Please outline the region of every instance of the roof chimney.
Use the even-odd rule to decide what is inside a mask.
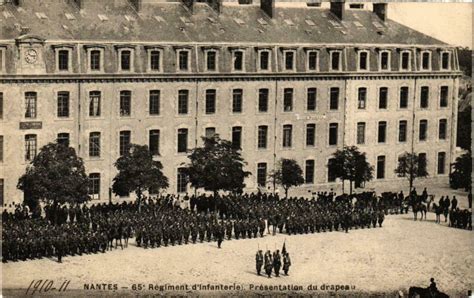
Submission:
[[[384,22],[386,21],[387,17],[387,3],[374,3],[373,6],[373,12]]]
[[[130,3],[134,9],[138,12],[140,12],[142,8],[142,0],[129,0],[130,2]]]
[[[220,14],[222,4],[222,0],[207,0],[208,5],[213,9],[214,9],[216,13]]]
[[[73,0],[73,1],[77,6],[79,9],[84,9],[84,4],[85,4],[84,2],[86,1],[82,0]]]
[[[342,20],[344,16],[345,10],[345,1],[343,0],[331,0],[330,3],[330,11],[338,18]]]
[[[193,8],[194,0],[181,0],[182,4],[190,11],[193,12]]]
[[[263,11],[272,19],[275,14],[275,0],[261,0],[260,3],[261,10]]]

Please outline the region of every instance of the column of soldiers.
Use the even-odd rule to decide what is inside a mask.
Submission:
[[[119,204],[106,204],[59,206],[45,205],[43,215],[31,216],[25,208],[18,207],[12,214],[4,210],[2,215],[3,221],[3,262],[56,256],[60,262],[65,255],[80,255],[84,253],[96,253],[114,249],[127,247],[129,238],[134,237],[138,246],[145,248],[176,245],[208,241],[217,241],[219,248],[223,240],[263,237],[267,228],[267,233],[285,232],[290,235],[296,234],[343,230],[347,232],[350,228],[360,228],[381,226],[384,218],[384,207],[373,193],[367,193],[351,196],[344,195],[336,197],[331,193],[319,193],[317,198],[308,199],[300,198],[281,199],[276,195],[258,194],[230,195],[213,197],[204,195],[187,197],[190,208],[183,209],[179,206],[178,197],[170,195],[156,199],[147,198],[137,202],[123,202]]]

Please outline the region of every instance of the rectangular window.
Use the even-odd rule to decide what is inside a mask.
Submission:
[[[380,57],[380,69],[383,70],[388,70],[390,69],[389,58],[389,52],[381,52]]]
[[[94,50],[90,51],[90,70],[95,71],[100,71],[101,69],[101,51],[99,50]]]
[[[150,130],[149,133],[149,149],[150,151],[153,156],[157,156],[160,155],[160,130]]]
[[[267,148],[267,140],[268,130],[268,126],[259,126],[258,129],[258,147],[259,149],[263,149]]]
[[[367,94],[367,88],[359,88],[358,91],[358,109],[364,109],[366,108]]]
[[[125,117],[127,117],[131,115],[131,91],[120,91],[120,116]]]
[[[208,138],[212,138],[216,133],[216,128],[214,127],[207,127],[205,130],[205,137]]]
[[[335,182],[337,177],[336,178],[337,170],[336,160],[333,158],[332,158],[328,160],[328,166],[327,164],[328,172],[328,182]]]
[[[99,132],[91,132],[89,135],[89,156],[92,157],[100,157],[101,139],[100,141],[101,135],[101,133]]]
[[[307,111],[314,111],[316,110],[317,100],[317,89],[315,88],[308,88],[307,93]]]
[[[305,183],[308,184],[313,184],[314,182],[314,172],[315,164],[314,160],[306,160],[305,165]]]
[[[399,130],[398,141],[401,142],[406,142],[407,140],[407,121],[405,120],[400,120],[399,123]]]
[[[365,135],[366,123],[364,122],[358,122],[357,125],[357,144],[365,144]]]
[[[4,150],[4,136],[2,135],[0,135],[0,162],[3,162]]]
[[[334,88],[330,88],[330,110],[338,110],[339,100],[339,88],[335,87]]]
[[[233,54],[233,70],[236,71],[242,71],[243,69],[243,55],[244,55],[243,51],[234,51]]]
[[[150,51],[150,70],[155,71],[160,71],[161,67],[161,52],[158,50],[152,50],[154,51]]]
[[[401,70],[409,70],[410,68],[410,53],[408,52],[402,52],[401,57]]]
[[[429,87],[425,86],[423,86],[422,88],[421,86],[420,101],[420,108],[428,108],[429,102]]]
[[[257,183],[259,187],[265,187],[266,183],[267,173],[267,164],[265,163],[258,163],[257,168]]]
[[[120,52],[120,67],[122,71],[130,71],[131,69],[131,51],[129,50],[124,50]]]
[[[426,153],[419,153],[418,156],[418,169],[417,176],[423,176],[423,170],[426,170],[427,168],[427,157]]]
[[[240,113],[242,112],[243,100],[243,90],[241,89],[234,89],[233,92],[232,113]]]
[[[186,173],[184,168],[178,168],[177,173],[177,192],[180,193],[186,193],[187,191],[187,187],[188,181]]]
[[[35,158],[37,151],[37,135],[33,134],[29,134],[25,136],[25,160],[27,161],[31,161]]]
[[[101,113],[101,92],[99,91],[93,91],[89,92],[89,116],[92,117],[99,117]]]
[[[315,146],[316,132],[316,124],[312,123],[313,124],[307,124],[306,127],[306,146]]]
[[[440,107],[447,107],[448,105],[448,93],[449,95],[448,89],[449,91],[448,86],[442,86],[440,89],[440,104],[439,102]]]
[[[187,152],[188,134],[188,129],[182,128],[184,129],[178,129],[178,147],[177,149],[178,153],[183,153]]]
[[[376,175],[377,179],[384,179],[385,177],[385,156],[378,156],[377,159],[377,173]]]
[[[429,70],[431,67],[431,54],[429,52],[426,52],[422,53],[422,69],[425,70]]]
[[[340,70],[340,59],[341,53],[338,51],[334,51],[330,53],[331,59],[331,70],[338,71]]]
[[[378,123],[378,143],[385,143],[386,141],[386,137],[387,123],[386,121],[382,121]]]
[[[161,91],[159,90],[150,90],[149,93],[149,114],[152,115],[160,115],[160,105]]]
[[[294,70],[294,57],[295,53],[292,51],[285,51],[285,70]]]
[[[293,89],[291,88],[285,88],[284,91],[284,97],[283,102],[284,108],[284,112],[291,112],[293,109]]]
[[[37,93],[35,92],[26,92],[25,95],[25,118],[36,118],[37,114]]]
[[[188,107],[189,91],[187,90],[179,90],[178,95],[178,114],[188,114]]]
[[[408,87],[401,87],[400,90],[400,100],[399,105],[400,109],[403,109],[408,107],[408,103],[409,89]]]
[[[217,55],[216,51],[207,51],[206,54],[206,61],[207,71],[216,71],[217,69]]]
[[[0,205],[3,206],[4,202],[4,180],[2,177],[0,180]]]
[[[443,70],[447,70],[450,69],[450,53],[446,52],[443,52],[441,55],[441,67]]]
[[[179,66],[179,70],[182,71],[188,71],[189,67],[189,52],[185,50],[182,50],[178,52]]]
[[[285,148],[291,148],[292,146],[292,125],[283,125],[283,141],[282,146]]]
[[[69,51],[67,50],[59,50],[58,53],[58,70],[61,71],[68,71],[69,67]]]
[[[259,111],[260,112],[267,112],[268,110],[268,106],[269,90],[267,89],[259,89],[258,109]]]
[[[4,92],[0,92],[0,119],[3,119],[4,109],[3,93]]]
[[[419,125],[419,141],[426,141],[427,137],[428,121],[426,120],[420,120]]]
[[[444,140],[446,139],[447,131],[447,119],[440,119],[439,122],[439,140]]]
[[[207,114],[214,114],[216,111],[216,90],[214,89],[209,89],[207,90],[206,91],[205,112]]]
[[[100,199],[100,173],[90,173],[89,175],[89,179],[88,192],[89,196],[93,199]]]
[[[235,126],[237,127],[232,127],[232,146],[236,149],[240,149],[242,144],[242,127],[240,126]]]
[[[445,174],[445,169],[446,153],[444,152],[439,152],[438,155],[437,159],[438,159],[437,173],[441,175],[444,174]]]
[[[359,53],[359,70],[368,70],[368,52],[367,52],[364,51]]]
[[[382,87],[380,88],[379,89],[379,109],[387,109],[388,103],[388,88],[386,87]]]
[[[337,145],[338,141],[338,123],[330,123],[329,128],[329,145]]]
[[[310,51],[308,54],[308,70],[312,71],[316,71],[318,68],[318,52],[314,51]]]
[[[70,134],[68,133],[59,133],[57,136],[57,143],[60,144],[65,145],[63,146],[69,147],[70,141]]]
[[[57,93],[57,116],[60,117],[69,117],[69,103],[70,93],[66,91],[61,91]]]
[[[131,142],[131,132],[129,131],[120,131],[119,136],[119,152],[120,156],[122,156],[126,154],[129,150],[129,149]]]
[[[270,52],[268,51],[260,51],[259,55],[260,63],[260,70],[268,70],[270,69],[269,65],[270,67],[269,59],[270,61]]]

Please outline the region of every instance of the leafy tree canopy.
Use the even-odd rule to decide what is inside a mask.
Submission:
[[[413,181],[418,177],[424,177],[428,176],[426,160],[421,158],[418,154],[406,152],[400,156],[398,160],[398,165],[395,171],[398,177],[407,177],[410,183],[410,192],[413,185]]]
[[[288,195],[288,191],[291,187],[300,185],[304,183],[303,172],[301,168],[295,160],[282,158],[279,162],[277,168],[274,173],[270,174],[272,180],[273,179],[275,183],[281,185],[285,190],[285,197],[289,196]]]
[[[453,188],[462,188],[467,191],[471,188],[472,184],[471,176],[472,172],[472,159],[471,152],[468,152],[456,158],[454,165],[454,169],[450,176],[450,186]]]
[[[343,150],[339,149],[333,154],[335,171],[335,176],[343,180],[350,180],[351,191],[352,193],[352,182],[356,182],[358,184],[369,181],[373,178],[373,173],[374,169],[367,161],[366,154],[359,151],[358,147],[354,146],[346,146],[342,149]]]

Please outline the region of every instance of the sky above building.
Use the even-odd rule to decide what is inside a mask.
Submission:
[[[473,7],[473,3],[429,3],[425,2],[421,3],[411,2],[389,2],[388,14],[389,18],[447,43],[457,46],[468,47],[472,49],[473,43],[472,34],[473,25],[472,21]]]

